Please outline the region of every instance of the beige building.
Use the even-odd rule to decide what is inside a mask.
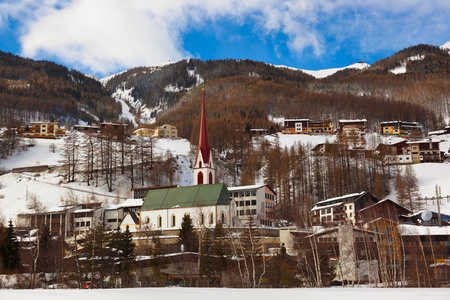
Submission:
[[[135,135],[140,136],[150,137],[154,136],[155,132],[155,129],[147,128],[140,128],[133,131],[134,136]]]
[[[160,138],[164,138],[177,139],[178,137],[177,132],[177,128],[174,126],[167,124],[163,124],[165,125],[156,128],[154,132],[153,136]]]
[[[60,138],[64,137],[66,133],[66,129],[60,128],[59,123],[55,122],[33,122],[20,127],[18,131],[22,137],[39,138]]]

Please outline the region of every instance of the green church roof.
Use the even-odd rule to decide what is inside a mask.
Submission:
[[[148,193],[141,207],[141,210],[149,210],[166,209],[176,207],[193,207],[198,206],[221,205],[230,205],[230,196],[227,187],[222,183],[220,184],[214,184],[200,185],[185,187],[170,188],[151,190]]]

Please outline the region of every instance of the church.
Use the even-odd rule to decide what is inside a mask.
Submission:
[[[170,230],[179,229],[184,215],[188,213],[193,221],[193,226],[197,228],[204,226],[212,228],[216,226],[219,222],[228,226],[235,226],[240,223],[236,213],[236,203],[231,197],[226,185],[222,183],[215,184],[215,169],[211,146],[209,145],[206,121],[204,88],[203,88],[201,119],[199,142],[194,165],[194,185],[186,187],[172,187],[150,190],[146,196],[139,212],[134,215],[128,213],[120,225],[123,230],[128,224],[132,228],[140,229],[159,230]]]

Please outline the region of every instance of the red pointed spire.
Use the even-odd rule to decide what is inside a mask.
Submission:
[[[205,103],[205,90],[203,87],[202,105],[201,120],[200,131],[199,140],[199,144],[196,157],[196,163],[198,159],[198,153],[200,149],[205,164],[208,164],[209,162],[211,148],[208,139],[206,122]]]

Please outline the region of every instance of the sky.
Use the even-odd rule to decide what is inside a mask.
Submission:
[[[217,1],[195,0],[22,0],[0,0],[0,50],[33,59],[54,61],[66,66],[101,78],[133,67],[155,65],[192,58],[204,60],[229,58],[258,60],[277,65],[283,65],[301,69],[314,70],[343,67],[363,60],[369,64],[412,45],[429,44],[440,46],[450,40],[450,1],[444,0],[224,0]]]

